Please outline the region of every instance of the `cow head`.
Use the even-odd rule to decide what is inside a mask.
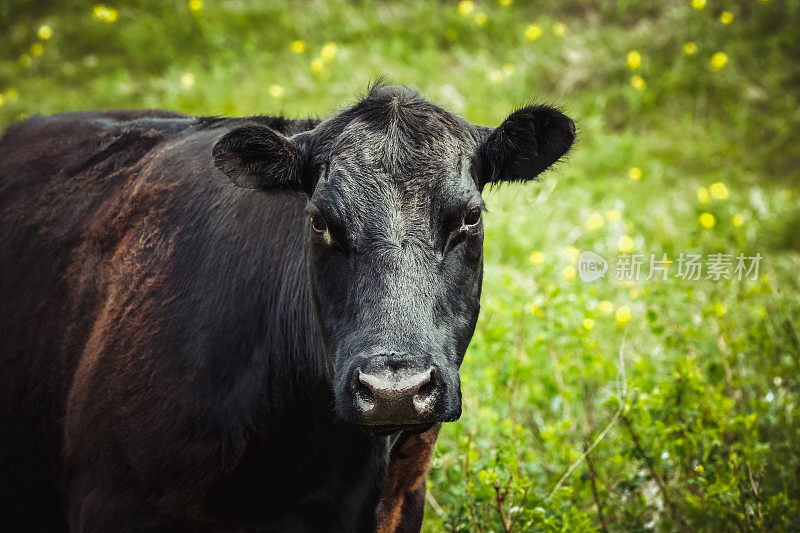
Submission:
[[[215,164],[236,184],[248,188],[302,190],[308,195],[306,230],[308,277],[328,350],[333,358],[336,409],[340,418],[380,434],[404,429],[421,431],[436,422],[457,420],[461,412],[459,368],[478,319],[483,266],[483,188],[490,183],[532,180],[567,152],[575,139],[575,124],[561,112],[546,106],[525,107],[514,112],[497,128],[478,127],[432,104],[409,88],[377,85],[358,103],[310,130],[288,138],[259,124],[238,128],[225,135],[214,148]]]

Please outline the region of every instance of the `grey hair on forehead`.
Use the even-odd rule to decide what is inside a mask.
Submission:
[[[402,86],[389,86],[379,79],[353,104],[341,112],[325,130],[323,143],[329,148],[325,152],[342,154],[354,149],[371,155],[364,158],[375,162],[383,172],[406,172],[423,160],[429,162],[457,155],[463,143],[474,139],[469,133],[472,126],[458,117],[428,101],[415,89]]]

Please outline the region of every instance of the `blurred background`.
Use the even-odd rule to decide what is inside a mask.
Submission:
[[[418,88],[428,98],[478,124],[497,125],[517,106],[533,102],[555,103],[578,121],[579,141],[569,158],[537,184],[504,186],[487,193],[485,285],[480,322],[463,367],[464,414],[459,422],[444,426],[430,472],[425,531],[721,531],[800,530],[800,101],[800,2],[793,0],[665,0],[661,1],[489,0],[445,2],[194,0],[139,0],[106,2],[0,0],[0,129],[31,114],[95,108],[163,108],[204,115],[286,114],[291,117],[324,116],[350,103],[379,76]],[[680,254],[762,256],[759,272],[744,279],[684,279],[677,270]],[[592,250],[612,263],[605,277],[589,284],[581,281],[578,257],[583,250]],[[640,279],[614,279],[618,254],[644,254]],[[646,279],[650,254],[673,261],[666,279]]]

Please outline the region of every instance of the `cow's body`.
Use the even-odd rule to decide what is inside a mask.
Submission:
[[[428,102],[412,89],[377,85],[360,102],[325,120],[198,118],[160,111],[88,112],[33,118],[11,127],[0,140],[0,475],[0,530],[160,531],[418,531],[421,525],[427,467],[440,423],[457,419],[461,413],[460,368],[478,317],[483,265],[482,190],[487,183],[531,180],[566,153],[576,136],[572,120],[548,106],[521,107],[495,129],[474,125]]]
[[[385,480],[389,448],[398,438],[376,437],[334,421],[327,365],[306,288],[303,261],[304,198],[298,193],[256,193],[233,187],[211,162],[211,148],[220,135],[246,119],[198,119],[157,112],[114,112],[37,117],[12,127],[0,143],[0,347],[0,375],[5,376],[0,392],[0,524],[17,527],[71,528],[103,531],[182,526],[191,529],[261,525],[280,529],[367,530],[375,527],[375,511]],[[313,127],[314,121],[255,118],[285,133]]]

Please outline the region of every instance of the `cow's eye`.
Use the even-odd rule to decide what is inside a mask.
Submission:
[[[319,234],[324,234],[328,228],[326,223],[322,217],[318,216],[311,216],[310,220],[313,231]]]
[[[475,226],[480,222],[481,218],[481,208],[476,206],[469,209],[464,216],[463,222],[464,226]]]

